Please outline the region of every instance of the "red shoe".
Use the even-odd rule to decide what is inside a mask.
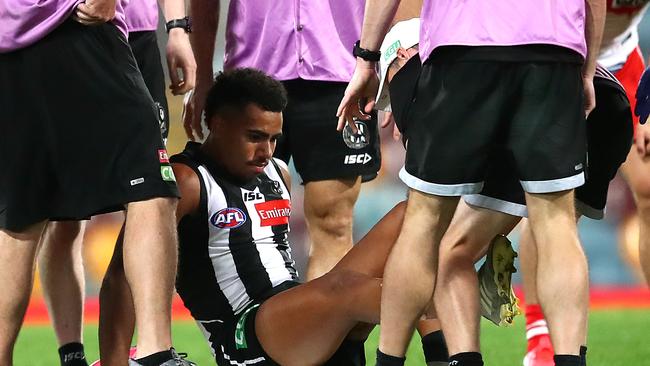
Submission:
[[[131,358],[135,357],[136,353],[137,350],[135,346],[134,346],[129,349],[129,358]],[[101,360],[98,360],[96,361],[89,366],[101,366]]]
[[[529,344],[536,343],[530,347],[530,345],[527,353],[523,361],[523,366],[555,366],[554,358],[554,352],[549,335],[547,334],[541,334],[529,340]]]

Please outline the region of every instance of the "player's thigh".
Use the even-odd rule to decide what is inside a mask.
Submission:
[[[459,204],[449,227],[442,240],[440,249],[442,258],[452,254],[470,257],[475,261],[484,256],[491,241],[497,235],[508,235],[521,219],[521,217],[494,210],[468,204],[462,199]]]
[[[627,159],[621,167],[621,171],[633,192],[638,204],[638,202],[643,200],[647,201],[650,200],[650,159],[641,157],[641,155],[636,151],[636,147],[632,146],[627,156]]]
[[[313,181],[305,183],[304,196],[304,209],[307,220],[312,221],[318,220],[323,221],[329,221],[332,226],[345,226],[351,224],[353,211],[354,206],[357,200],[361,187],[361,177],[346,179],[336,179]]]
[[[283,292],[270,298],[261,305],[255,317],[255,332],[264,351],[275,361],[283,365],[321,364],[332,355],[349,332],[358,322],[377,323],[379,319],[381,288],[381,280],[353,271],[340,271],[333,273],[329,273],[315,280]]]

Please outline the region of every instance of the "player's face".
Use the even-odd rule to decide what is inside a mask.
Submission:
[[[215,133],[218,141],[219,157],[219,162],[227,169],[230,174],[243,180],[249,180],[262,173],[265,167],[269,164],[275,150],[277,141],[282,133],[282,113],[266,111],[254,104],[248,104],[241,113],[226,113],[217,124]]]

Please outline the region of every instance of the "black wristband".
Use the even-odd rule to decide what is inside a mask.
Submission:
[[[186,33],[191,33],[192,31],[191,23],[190,19],[187,15],[186,17],[179,19],[175,19],[170,21],[166,23],[166,30],[168,34],[170,30],[174,28],[180,28],[184,29]]]
[[[367,61],[376,62],[380,60],[381,52],[379,51],[371,51],[360,47],[360,41],[358,41],[354,44],[353,53],[354,57],[359,57]]]

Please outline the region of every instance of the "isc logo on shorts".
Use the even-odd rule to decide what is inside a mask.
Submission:
[[[355,164],[365,164],[372,160],[372,158],[369,154],[365,153],[366,154],[360,154],[346,155],[344,159],[344,164],[350,165]]]
[[[210,221],[212,225],[218,228],[225,229],[233,229],[239,227],[245,223],[247,219],[246,215],[241,209],[237,208],[225,208],[215,213],[211,216]]]

